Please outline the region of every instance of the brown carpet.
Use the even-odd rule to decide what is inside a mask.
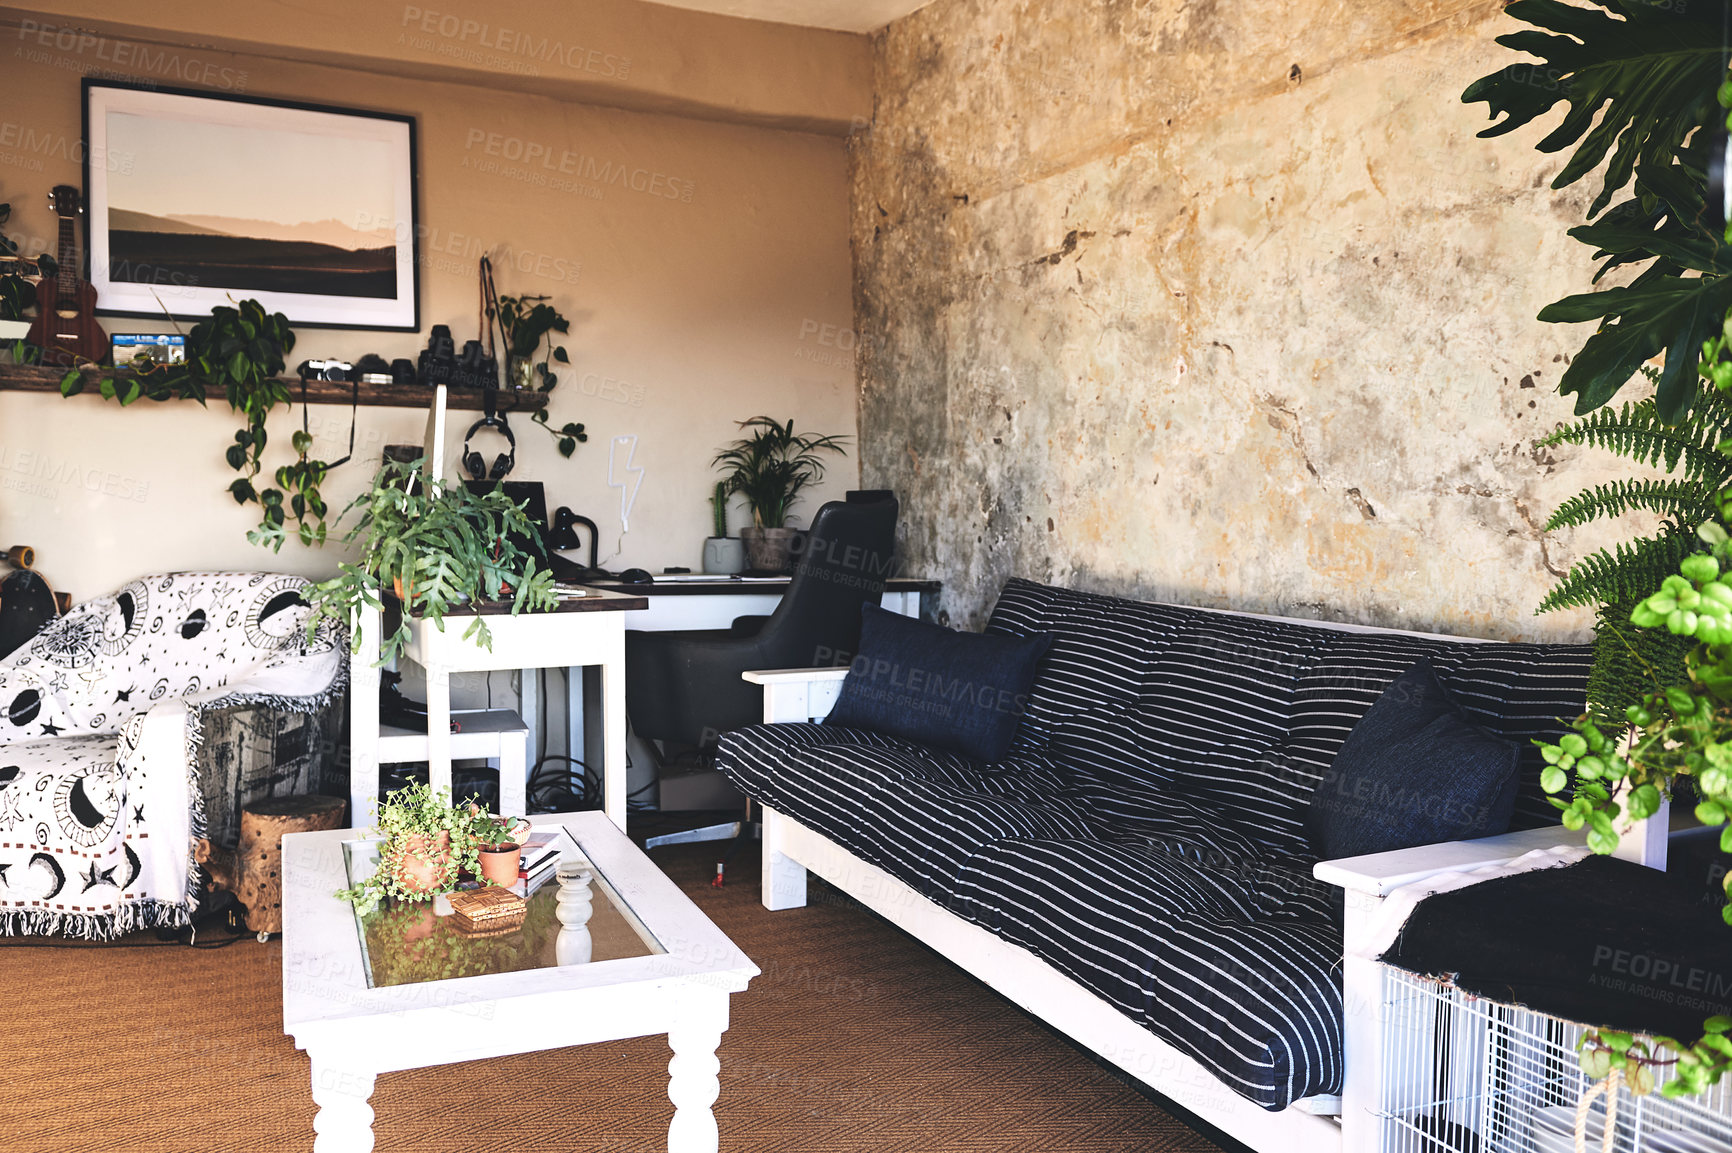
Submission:
[[[813,906],[771,914],[759,906],[756,866],[743,851],[723,891],[708,886],[716,849],[700,845],[658,850],[654,857],[764,971],[745,994],[733,997],[731,1026],[720,1047],[722,1093],[715,1107],[724,1149],[738,1151],[1092,1151],[1215,1151],[1212,1145],[971,978],[815,880]],[[311,1150],[313,1133],[308,1060],[281,1031],[280,944],[244,938],[225,949],[8,947],[0,950],[8,1007],[0,1028],[8,1085],[0,1095],[0,1148],[19,1153],[56,1153]],[[378,1153],[666,1149],[666,1038],[643,1039],[381,1075],[374,1097]]]

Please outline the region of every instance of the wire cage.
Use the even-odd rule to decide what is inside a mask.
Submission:
[[[1577,1105],[1592,1084],[1579,1067],[1576,1046],[1586,1027],[1545,1014],[1468,995],[1455,987],[1382,965],[1383,1051],[1379,1149],[1387,1153],[1573,1153]],[[1724,1082],[1702,1096],[1679,1099],[1634,1095],[1620,1088],[1613,1137],[1617,1153],[1732,1153],[1732,1084]],[[1602,1148],[1606,1112],[1603,1095],[1594,1102],[1588,1118],[1587,1148],[1595,1153]],[[1657,1069],[1657,1084],[1665,1084],[1668,1069]]]

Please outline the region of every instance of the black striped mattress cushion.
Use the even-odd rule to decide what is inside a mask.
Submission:
[[[756,725],[723,735],[717,764],[745,793],[813,828],[951,911],[1035,953],[1210,1069],[1226,1084],[1272,1110],[1311,1093],[1338,1091],[1341,1021],[1339,900],[1333,891],[1310,878],[1305,861],[1256,854],[1254,843],[1217,825],[1206,810],[1184,799],[1163,808],[1156,797],[1139,798],[1136,818],[1127,826],[1103,817],[1098,785],[1065,783],[1055,766],[1033,755],[989,767],[866,731],[811,724]]]

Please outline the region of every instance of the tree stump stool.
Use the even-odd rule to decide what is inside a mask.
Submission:
[[[343,827],[344,799],[318,795],[296,795],[261,799],[243,807],[232,875],[223,878],[246,910],[246,925],[261,938],[282,931],[282,840],[283,834],[327,830]]]

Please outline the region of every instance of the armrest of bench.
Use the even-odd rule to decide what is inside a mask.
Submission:
[[[741,674],[745,681],[761,685],[764,689],[764,723],[792,723],[821,720],[834,705],[848,671],[847,667],[774,670],[750,670]]]
[[[1317,863],[1312,871],[1315,878],[1354,893],[1380,898],[1398,887],[1444,872],[1468,871],[1488,865],[1501,864],[1532,851],[1585,844],[1586,830],[1572,832],[1560,825],[1513,832],[1474,840],[1447,842]]]

